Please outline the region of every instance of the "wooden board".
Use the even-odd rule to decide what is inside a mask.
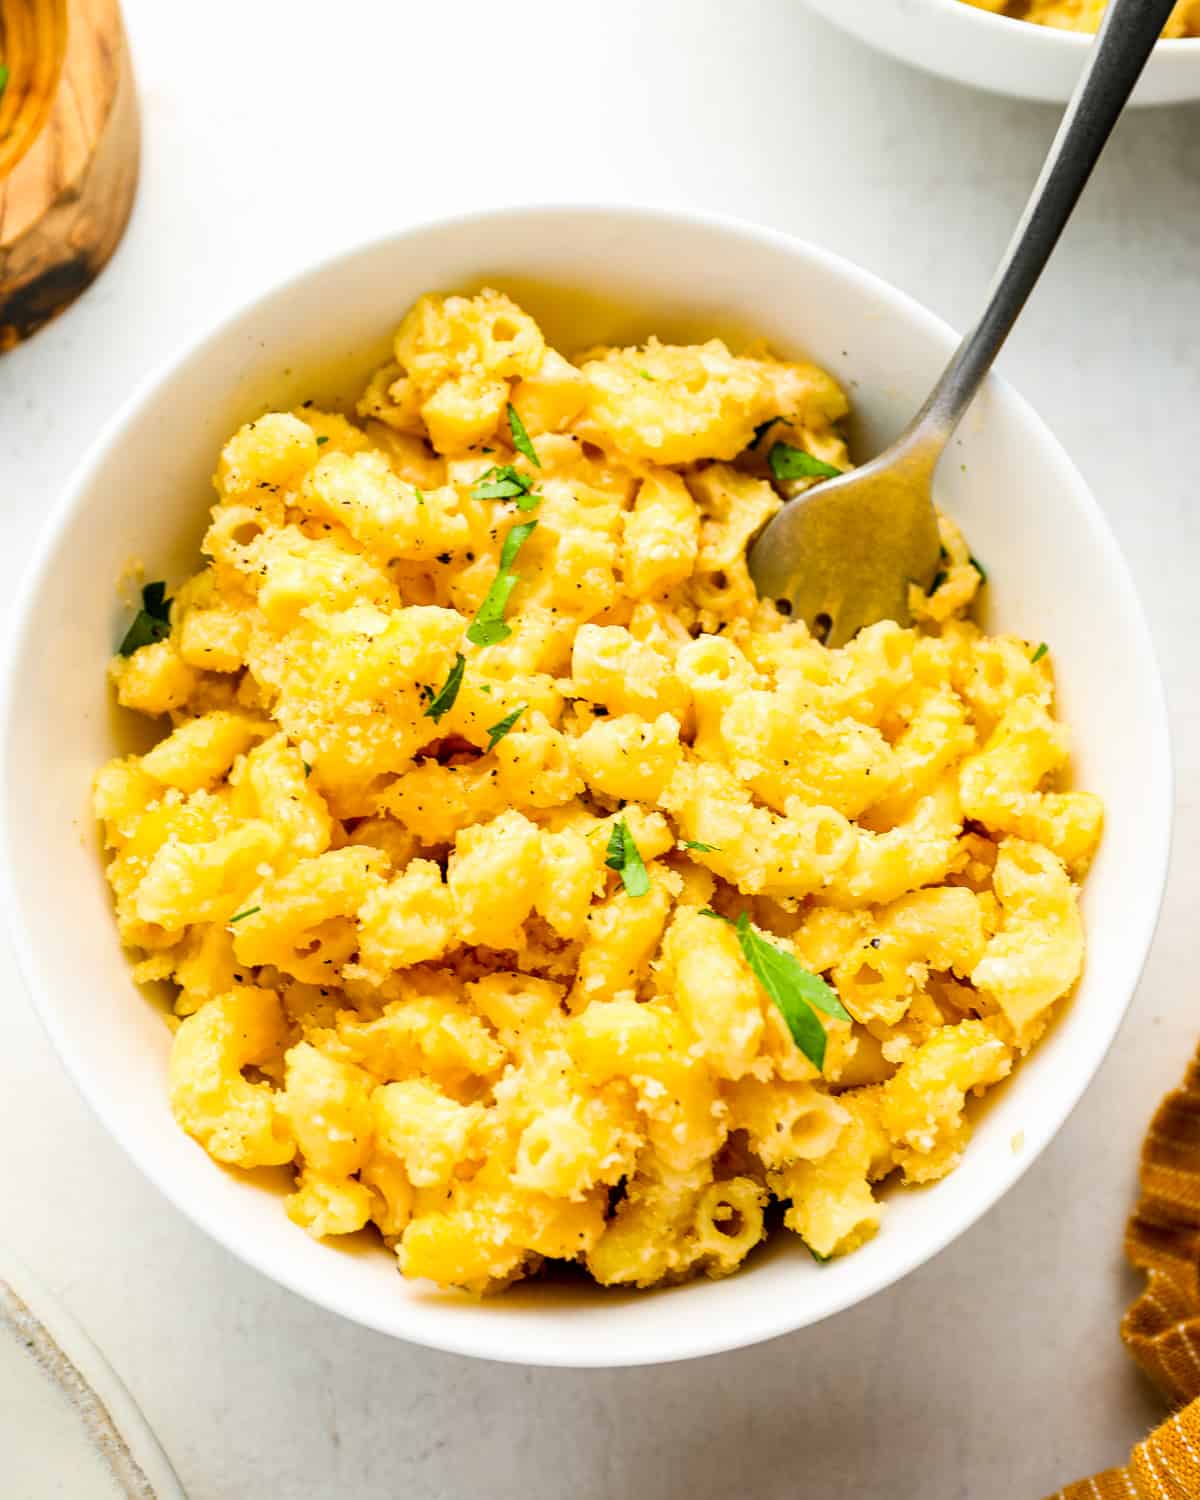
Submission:
[[[117,246],[131,210],[137,182],[140,138],[134,79],[117,0],[0,0],[0,59],[10,72],[0,103],[0,351],[13,347],[66,307],[99,273]]]

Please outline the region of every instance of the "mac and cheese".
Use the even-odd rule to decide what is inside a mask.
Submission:
[[[641,1285],[733,1270],[764,1236],[772,1205],[819,1259],[852,1251],[877,1230],[885,1178],[924,1184],[954,1167],[970,1135],[968,1098],[999,1082],[1041,1035],[1084,958],[1077,887],[1101,832],[1097,799],[1059,786],[1069,755],[1045,648],[1013,636],[987,637],[965,617],[982,575],[950,521],[933,592],[913,591],[914,628],[881,622],[834,651],[755,595],[743,559],[748,540],[781,503],[780,452],[821,474],[846,466],[843,392],[814,365],[732,354],[722,343],[597,350],[568,362],[509,299],[423,297],[350,417],[311,406],[264,414],[233,434],[220,456],[204,568],[167,597],[153,584],[111,670],[120,703],[163,724],[157,745],[106,765],[95,782],[121,941],[140,953],[136,976],[177,986],[169,1087],[177,1121],[222,1164],[293,1166],[290,1217],[317,1237],[376,1227],[406,1274],[477,1291],[498,1289],[554,1258],[581,1262],[599,1283]]]

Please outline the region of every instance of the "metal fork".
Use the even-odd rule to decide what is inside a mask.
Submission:
[[[984,380],[1048,260],[1173,8],[1173,0],[1111,0],[1108,11],[1028,204],[994,280],[983,315],[962,342],[915,419],[893,445],[858,469],[815,485],[786,504],[765,527],[749,550],[748,567],[760,595],[778,602],[830,645],[841,645],[865,625],[887,618],[909,624],[908,587],[912,581],[928,589],[939,565],[939,538],[932,494],[934,471],[948,442]]]

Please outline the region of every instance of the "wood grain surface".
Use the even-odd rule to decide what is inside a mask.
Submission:
[[[138,175],[140,137],[134,79],[117,0],[0,0],[0,60],[9,72],[0,103],[0,352],[16,345],[68,305],[95,278],[115,250],[131,211]]]

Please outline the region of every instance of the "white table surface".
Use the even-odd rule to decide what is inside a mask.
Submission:
[[[1156,1100],[1181,1072],[1196,1040],[1193,897],[1200,868],[1199,525],[1196,445],[1200,416],[1200,105],[1127,117],[1003,361],[1007,372],[1043,412],[1098,492],[1143,591],[1171,695],[1179,785],[1173,879],[1154,952],[1128,1021],[1100,1077],[1055,1144],[983,1223],[903,1284],[820,1327],[742,1353],[652,1370],[570,1374],[494,1366],[404,1346],[336,1320],[238,1265],[162,1200],[91,1118],[53,1056],[0,946],[0,1236],[38,1269],[120,1369],[172,1457],[192,1500],[374,1500],[479,1495],[537,1500],[724,1496],[1018,1500],[1117,1460],[1160,1411],[1118,1344],[1117,1316],[1137,1285],[1119,1258],[1139,1139]],[[1056,111],[967,93],[871,55],[784,0],[610,0],[605,6],[292,0],[125,0],[144,106],[145,166],[131,233],[106,275],[69,314],[0,364],[0,609],[5,609],[32,539],[76,459],[132,385],[209,320],[297,266],[376,231],[475,205],[568,198],[627,198],[725,211],[811,237],[881,273],[960,326],[972,313],[1056,126]]]

